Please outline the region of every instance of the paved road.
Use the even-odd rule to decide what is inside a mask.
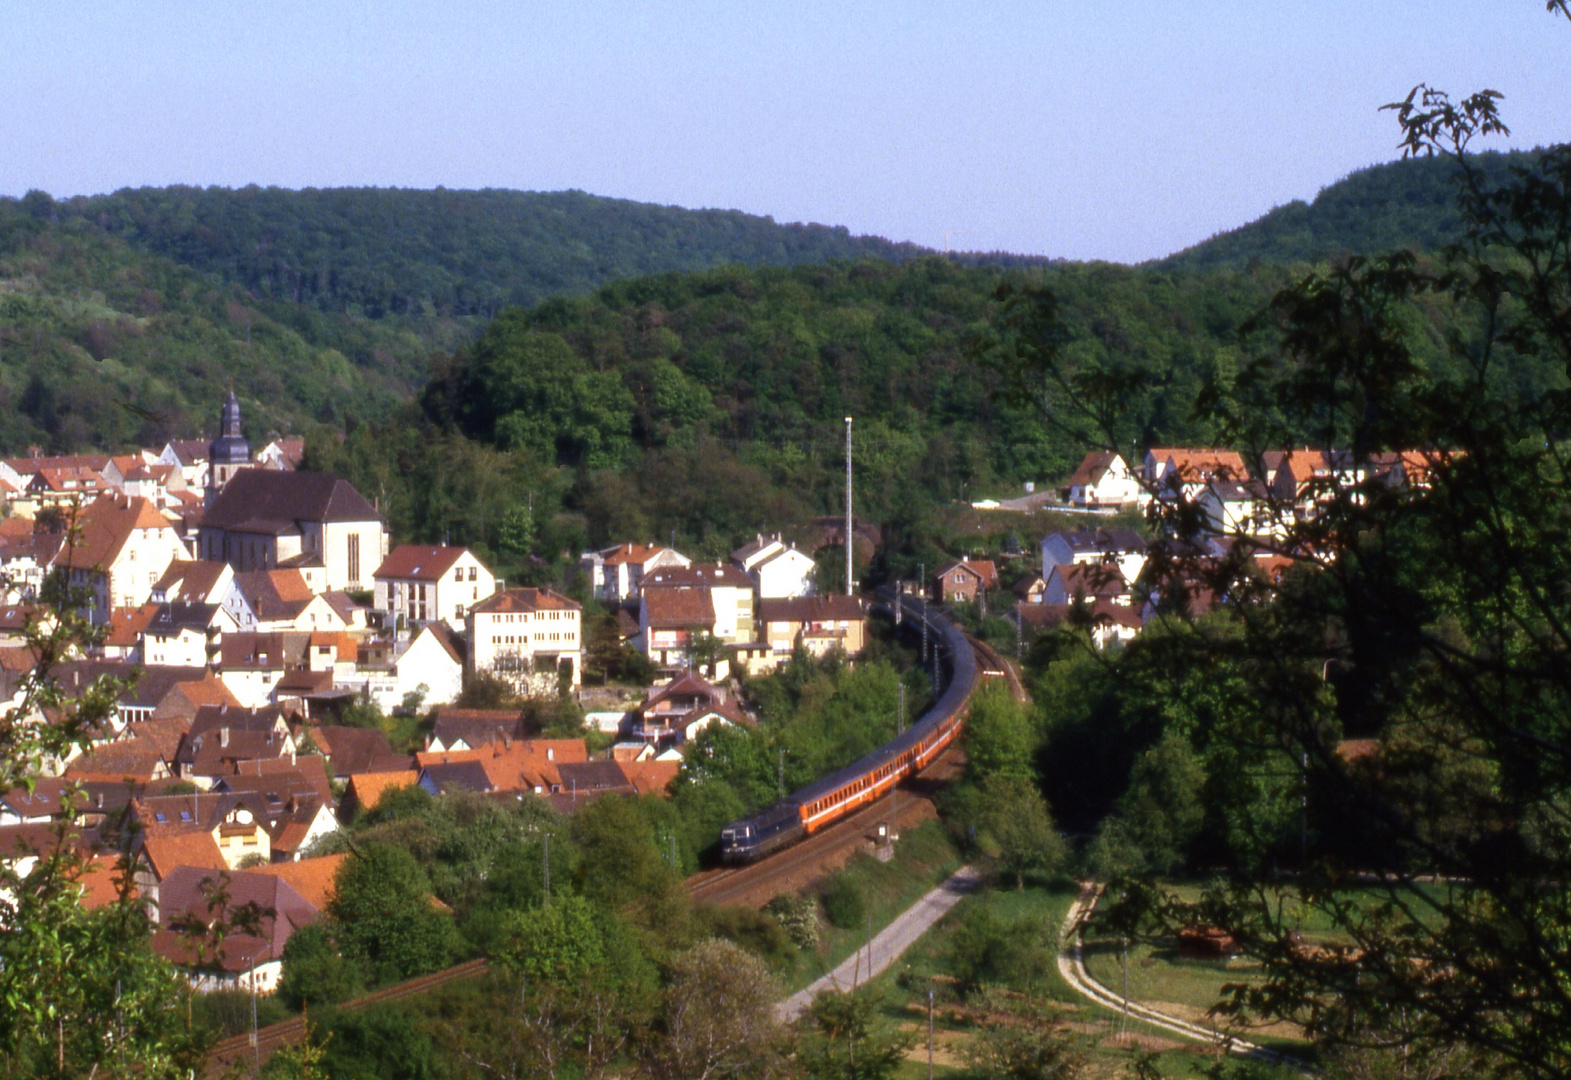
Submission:
[[[865,946],[828,974],[779,1004],[776,1009],[777,1018],[788,1024],[802,1014],[818,993],[828,989],[849,990],[886,970],[913,944],[965,896],[980,885],[980,877],[972,866],[961,868],[900,915],[873,938],[869,963],[869,949]]]

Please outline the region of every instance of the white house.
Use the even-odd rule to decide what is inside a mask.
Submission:
[[[496,591],[496,578],[467,547],[400,545],[393,549],[374,573],[376,608],[400,618],[403,622],[416,624],[440,620],[459,633],[464,629],[467,610]]]
[[[1140,482],[1120,454],[1110,451],[1096,451],[1087,454],[1065,485],[1067,501],[1072,505],[1089,509],[1114,508],[1139,502],[1141,492]]]
[[[1046,586],[1043,592],[1041,606],[1066,606],[1078,601],[1130,606],[1132,598],[1128,585],[1114,566],[1089,563],[1071,563],[1055,565],[1046,577]]]
[[[142,631],[142,656],[144,664],[185,667],[204,667],[217,662],[222,636],[226,633],[237,632],[240,628],[226,609],[214,604],[176,601],[159,605],[151,620]]]
[[[172,561],[185,557],[186,551],[172,522],[145,499],[105,494],[75,514],[76,533],[56,558],[55,566],[66,568],[70,585],[87,589],[91,595],[89,617],[97,624],[107,623],[112,607],[139,607],[149,601],[153,588]]]
[[[813,576],[816,564],[810,556],[796,549],[794,544],[786,545],[779,536],[765,537],[759,534],[754,541],[733,552],[732,559],[752,579],[758,599],[775,599],[794,598],[809,595],[813,592]]]
[[[627,603],[638,599],[642,580],[646,574],[659,569],[687,567],[692,561],[673,549],[651,544],[624,543],[598,551],[582,553],[579,566],[592,583],[595,598],[615,604]]]
[[[1292,504],[1275,504],[1265,486],[1257,481],[1238,482],[1215,480],[1209,482],[1197,500],[1210,530],[1220,536],[1240,536],[1259,537],[1280,534],[1290,523],[1285,516],[1293,513]]]
[[[1043,582],[1049,579],[1055,566],[1074,564],[1080,565],[1110,563],[1116,566],[1125,583],[1132,584],[1137,580],[1147,561],[1147,544],[1133,528],[1062,531],[1051,534],[1040,543]]]
[[[385,711],[402,705],[408,693],[420,692],[424,706],[448,704],[457,699],[462,691],[464,668],[463,654],[447,633],[437,625],[427,625],[419,630],[405,648],[383,663],[364,661],[358,666],[352,680],[338,684],[365,691],[371,700]]]
[[[236,573],[222,603],[240,630],[263,633],[291,631],[308,632],[333,632],[347,630],[349,626],[327,597],[311,588],[304,574],[296,569],[247,571]]]
[[[500,590],[470,608],[466,617],[469,642],[468,672],[493,674],[532,694],[554,693],[562,666],[569,668],[571,685],[575,688],[581,683],[582,651],[582,606],[548,588],[526,588]]]
[[[315,591],[371,588],[375,569],[386,559],[387,534],[379,513],[346,481],[324,474],[247,468],[232,475],[207,509],[200,525],[198,551],[202,560],[227,562],[238,571],[286,569],[301,569]]]

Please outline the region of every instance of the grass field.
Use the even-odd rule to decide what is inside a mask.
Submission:
[[[972,1033],[966,1005],[955,989],[957,939],[981,908],[997,924],[1005,927],[1014,962],[1021,964],[1010,987],[1021,990],[1026,982],[1063,1005],[1068,1029],[1087,1062],[1086,1076],[1100,1080],[1132,1075],[1137,1053],[1154,1053],[1154,1063],[1164,1077],[1180,1078],[1199,1077],[1214,1060],[1214,1052],[1134,1021],[1125,1027],[1119,1014],[1087,1002],[1063,981],[1056,969],[1057,935],[1076,892],[1069,883],[1038,883],[1021,892],[1006,888],[987,888],[967,898],[870,987],[881,996],[881,1009],[886,1021],[916,1034],[919,1039],[900,1075],[903,1080],[917,1080],[928,1075],[927,1024],[928,989],[934,990],[934,1077],[970,1076],[960,1052]],[[1297,1075],[1284,1068],[1282,1076]]]

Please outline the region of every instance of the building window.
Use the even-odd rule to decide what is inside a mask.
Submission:
[[[477,567],[470,567],[468,570],[468,580],[472,582],[477,580]]]
[[[454,578],[455,582],[460,582],[464,580],[463,574],[465,568],[459,567],[455,569],[455,574]]]
[[[351,583],[358,583],[360,579],[360,538],[358,534],[351,533],[348,538],[348,577]]]

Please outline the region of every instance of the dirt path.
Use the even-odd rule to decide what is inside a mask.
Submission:
[[[788,1024],[802,1014],[818,993],[827,990],[850,990],[888,969],[900,956],[964,897],[980,885],[980,878],[974,867],[966,866],[959,870],[897,917],[873,938],[870,949],[865,946],[829,973],[777,1005],[776,1016]]]
[[[1194,1022],[1135,1001],[1127,1001],[1094,978],[1085,966],[1083,955],[1083,931],[1101,895],[1102,886],[1094,882],[1086,882],[1068,912],[1061,930],[1058,971],[1072,989],[1093,1002],[1185,1039],[1209,1044],[1225,1051],[1276,1063],[1305,1068],[1299,1059],[1279,1053],[1208,1025]]]

